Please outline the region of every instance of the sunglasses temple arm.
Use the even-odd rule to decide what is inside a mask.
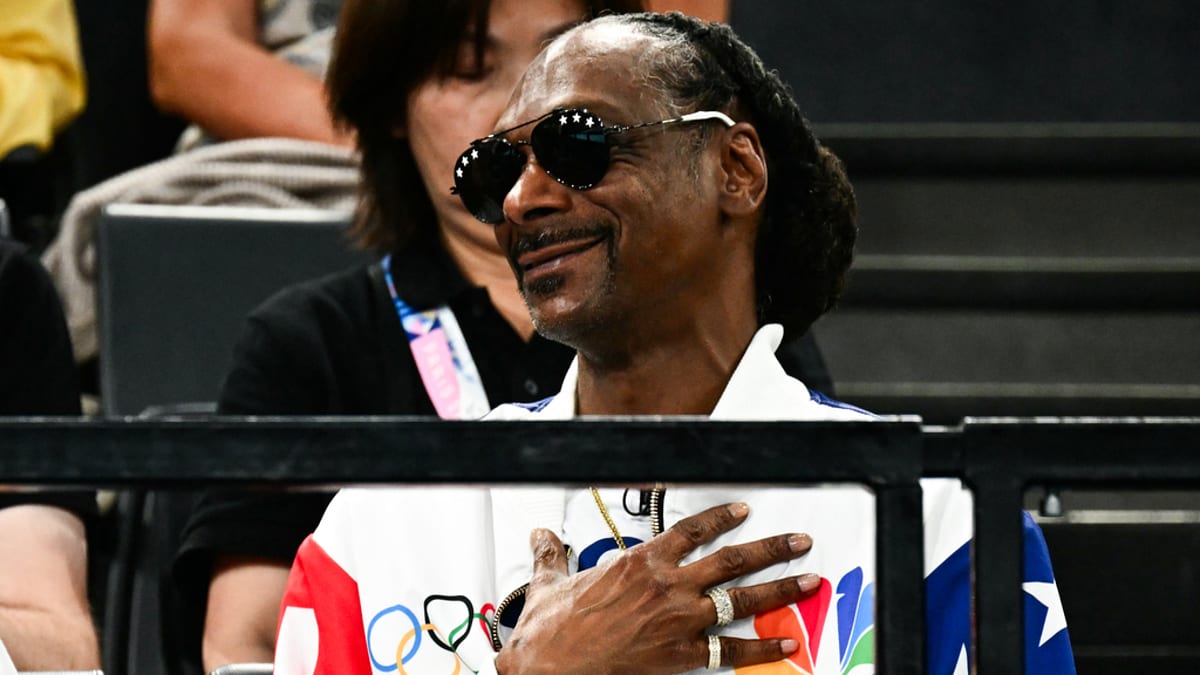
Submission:
[[[734,120],[724,113],[719,111],[699,111],[687,114],[669,122],[671,123],[683,123],[699,121],[714,120],[720,121],[727,128],[735,125]]]

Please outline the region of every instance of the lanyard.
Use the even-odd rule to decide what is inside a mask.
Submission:
[[[477,369],[459,325],[451,309],[445,304],[430,310],[417,312],[401,299],[396,291],[390,269],[391,256],[387,255],[381,261],[388,291],[395,307],[425,388],[440,418],[445,419],[477,419],[487,413],[491,408]]]

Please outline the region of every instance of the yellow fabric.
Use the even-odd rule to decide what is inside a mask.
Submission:
[[[85,102],[85,85],[72,0],[0,0],[0,159],[19,146],[31,144],[43,150],[49,149],[55,135],[82,110]]]

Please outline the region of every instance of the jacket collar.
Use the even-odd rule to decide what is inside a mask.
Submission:
[[[795,419],[797,414],[810,400],[810,393],[805,385],[787,374],[774,354],[783,340],[783,327],[777,324],[767,324],[758,329],[739,362],[710,416],[713,419],[738,420],[764,420]],[[574,418],[577,409],[578,357],[577,355],[565,375],[561,391],[537,414],[540,419],[563,420]]]

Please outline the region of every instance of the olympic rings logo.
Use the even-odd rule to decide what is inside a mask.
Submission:
[[[454,655],[454,667],[450,675],[459,675],[463,664],[457,653],[458,648],[472,632],[475,621],[478,621],[485,636],[489,633],[489,616],[494,614],[496,608],[490,603],[484,604],[477,613],[470,600],[464,596],[430,595],[424,599],[423,621],[410,609],[401,603],[379,611],[368,624],[367,635],[368,655],[374,668],[382,672],[406,675],[405,665],[415,657],[421,648],[425,635],[439,648]],[[372,648],[372,636],[380,620],[395,614],[401,615],[411,624],[398,641],[395,651],[395,661],[391,663],[380,663]],[[445,602],[460,604],[464,608],[463,619],[445,636],[430,617],[431,604]]]
[[[407,675],[405,668],[419,653],[427,638],[440,649],[454,655],[454,667],[450,675],[459,675],[463,664],[457,653],[460,646],[471,634],[477,620],[486,639],[490,640],[490,622],[495,613],[495,607],[490,603],[484,604],[477,613],[470,599],[461,595],[428,595],[423,602],[423,616],[419,617],[413,610],[402,604],[396,604],[379,611],[369,622],[366,635],[368,655],[373,667],[380,672]],[[397,643],[394,654],[394,661],[390,663],[380,662],[373,647],[373,636],[381,621],[394,615],[402,616],[407,626]],[[605,554],[618,549],[611,537],[595,541],[580,552],[578,569],[582,571],[597,565]],[[460,618],[448,634],[444,634],[431,617],[431,607],[437,603],[447,603],[461,605]],[[640,539],[633,537],[623,537],[627,548],[642,543]],[[518,615],[510,616],[506,613],[506,625],[511,617],[514,626]],[[446,610],[442,609],[438,614],[445,615]],[[390,629],[385,634],[394,634]]]

